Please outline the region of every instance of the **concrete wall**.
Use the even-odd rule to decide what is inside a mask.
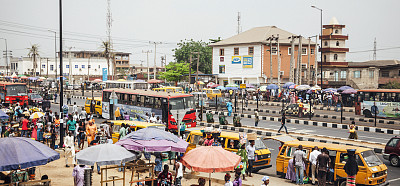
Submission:
[[[372,67],[370,68],[348,68],[347,75],[347,84],[352,86],[353,88],[362,89],[377,89],[378,87],[379,73],[379,69],[377,68]],[[356,78],[354,75],[355,70],[356,71],[360,71],[361,76],[360,78]],[[370,76],[370,70],[373,74],[373,77]]]

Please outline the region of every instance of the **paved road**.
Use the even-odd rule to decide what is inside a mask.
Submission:
[[[320,134],[329,136],[346,137],[348,136],[347,130],[337,129],[333,129],[321,127],[313,126],[308,126],[288,123],[287,125],[289,132],[294,131],[312,134]],[[276,159],[278,151],[279,143],[275,141],[271,140],[263,140],[270,149],[272,156],[271,162],[272,168],[262,170],[258,172],[258,174],[276,176]],[[385,143],[390,139],[392,135],[371,133],[359,131],[358,135],[360,139],[368,140]],[[394,180],[390,185],[400,185],[400,180],[398,175],[400,175],[400,168],[390,166],[389,162],[383,159],[381,155],[378,155],[382,160],[388,167],[388,180]],[[264,127],[275,129],[280,129],[280,122],[260,121],[259,126]],[[254,125],[254,119],[242,118],[242,125]],[[84,100],[72,98],[72,103],[75,101],[80,108],[84,105]],[[59,112],[59,104],[52,104],[51,110]],[[229,123],[232,123],[232,117],[228,117]],[[96,119],[97,122],[101,122],[105,119]],[[217,122],[217,115],[213,117]],[[66,103],[66,99],[64,99],[64,103]],[[70,106],[70,113],[72,108]]]

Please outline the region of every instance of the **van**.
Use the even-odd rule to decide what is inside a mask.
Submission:
[[[222,90],[216,89],[203,89],[203,90],[206,94],[209,99],[213,99],[213,101],[216,96],[220,97],[222,96],[221,91]]]
[[[99,119],[102,115],[102,97],[94,97],[95,103],[95,111],[94,113]],[[91,109],[90,110],[91,105],[92,97],[88,97],[87,99],[86,97],[85,105],[85,109],[86,113],[90,113]]]
[[[385,160],[389,160],[390,164],[395,167],[400,166],[400,161],[399,163],[400,157],[400,137],[398,136],[394,136],[396,137],[391,138],[386,145],[385,148],[383,155],[383,157]]]
[[[271,167],[271,153],[270,151],[264,143],[259,139],[255,140],[255,146],[256,150],[255,153],[257,156],[257,158],[253,166],[253,172],[255,173],[262,169]],[[221,142],[222,147],[226,150],[233,152],[237,152],[239,148],[239,133],[222,131],[220,134]],[[187,142],[189,143],[186,153],[187,152],[195,148],[201,146],[198,144],[200,139],[203,138],[203,132],[200,130],[191,130],[187,138]],[[232,146],[230,145],[231,141],[231,139],[234,145]]]
[[[107,123],[111,123],[112,129],[112,137],[113,143],[116,143],[119,139],[119,131],[121,128],[121,124],[124,123],[125,125],[129,125],[132,130],[133,131],[137,131],[137,130],[145,128],[150,127],[158,128],[162,130],[165,130],[165,125],[161,124],[151,123],[138,121],[122,120],[108,120]]]
[[[293,158],[294,151],[298,148],[299,144],[303,146],[303,150],[306,154],[306,158],[308,161],[311,150],[316,146],[320,149],[325,147],[329,151],[329,155],[332,163],[331,166],[334,170],[334,177],[335,185],[344,186],[346,185],[346,179],[347,175],[344,170],[344,166],[346,162],[347,156],[347,149],[355,149],[356,159],[358,165],[359,171],[356,177],[356,184],[369,185],[386,185],[387,173],[387,168],[385,164],[383,164],[372,149],[347,145],[334,144],[330,144],[318,142],[303,141],[293,140],[280,140],[273,137],[268,137],[265,139],[272,139],[280,141],[282,145],[279,150],[279,153],[276,160],[276,171],[278,175],[283,176],[286,174],[289,160]],[[310,165],[308,162],[306,165],[306,175],[310,175]]]

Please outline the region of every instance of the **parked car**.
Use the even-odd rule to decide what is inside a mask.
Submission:
[[[35,105],[42,104],[43,100],[42,96],[38,95],[40,94],[31,93],[29,94],[28,95],[28,104],[31,105]]]
[[[285,107],[285,111],[287,115],[296,116],[300,117],[299,116],[299,105],[297,104],[290,104]],[[313,111],[312,109],[310,113],[310,106],[309,104],[303,104],[303,116],[309,116],[311,114],[313,117],[314,113],[314,109]]]
[[[228,101],[228,99],[222,97],[218,97],[216,102],[215,98],[213,99],[209,99],[204,103],[210,107],[208,108],[215,108],[217,103],[218,107],[218,109],[226,109],[226,105]],[[234,104],[233,102],[232,104]]]
[[[400,157],[400,137],[398,136],[394,136],[396,137],[391,138],[386,145],[385,148],[383,155],[383,158],[389,161],[392,166],[400,166],[400,161],[399,163]]]

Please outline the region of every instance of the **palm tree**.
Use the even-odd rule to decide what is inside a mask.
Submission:
[[[37,62],[37,60],[36,62],[38,55],[39,57],[39,49],[38,51],[39,47],[38,44],[34,44],[30,47],[32,48],[27,48],[29,51],[28,55],[31,59],[32,57],[33,62],[34,76],[36,76]]]
[[[110,59],[113,55],[112,54],[112,50],[111,43],[108,41],[102,41],[102,43],[101,47],[103,51],[102,53],[106,59],[107,60],[108,72],[108,77],[110,74]],[[114,59],[113,62],[113,69],[115,69]],[[114,76],[115,75],[115,71],[113,71]]]

